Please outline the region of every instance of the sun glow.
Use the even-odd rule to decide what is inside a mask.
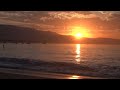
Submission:
[[[72,27],[71,31],[71,35],[72,35],[78,39],[79,39],[83,37],[90,37],[90,35],[89,30],[84,27]]]
[[[79,39],[80,38],[82,38],[82,34],[80,33],[78,33],[74,36]]]

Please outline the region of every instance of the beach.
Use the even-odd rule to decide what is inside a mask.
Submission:
[[[119,75],[115,77],[116,76],[112,76],[114,73],[110,75],[109,74],[105,74],[101,72],[100,73],[100,69],[98,72],[99,67],[97,70],[96,67],[90,67],[84,66],[77,64],[61,62],[49,62],[38,60],[31,59],[27,59],[23,58],[25,59],[11,58],[1,57],[0,60],[0,79],[98,79],[109,78],[107,79],[116,78],[114,79],[119,78]]]
[[[92,77],[84,76],[76,75],[62,74],[53,73],[45,72],[39,72],[41,71],[38,72],[34,71],[22,70],[12,69],[4,68],[0,68],[0,79],[102,79],[104,78]]]

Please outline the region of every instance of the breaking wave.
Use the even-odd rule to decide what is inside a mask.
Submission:
[[[78,64],[63,62],[49,62],[41,60],[30,59],[22,58],[21,59],[15,58],[11,58],[1,57],[0,60],[0,67],[8,68],[17,69],[30,70],[39,71],[43,71],[55,73],[71,74],[81,75],[90,76],[102,77],[109,78],[120,78],[120,66],[111,66],[99,64],[95,65],[86,65]]]

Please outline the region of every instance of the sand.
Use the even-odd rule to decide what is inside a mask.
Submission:
[[[80,76],[76,75],[61,74],[54,73],[44,72],[38,72],[34,71],[22,70],[12,69],[4,68],[0,68],[0,79],[101,79],[97,77]]]

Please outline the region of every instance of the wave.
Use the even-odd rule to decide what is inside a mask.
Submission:
[[[39,71],[43,71],[56,73],[71,74],[81,75],[90,76],[100,77],[111,78],[120,78],[120,66],[110,66],[101,64],[93,65],[86,65],[78,64],[63,62],[51,62],[40,60],[34,59],[18,58],[11,58],[1,57],[0,60],[0,67],[18,69]]]

